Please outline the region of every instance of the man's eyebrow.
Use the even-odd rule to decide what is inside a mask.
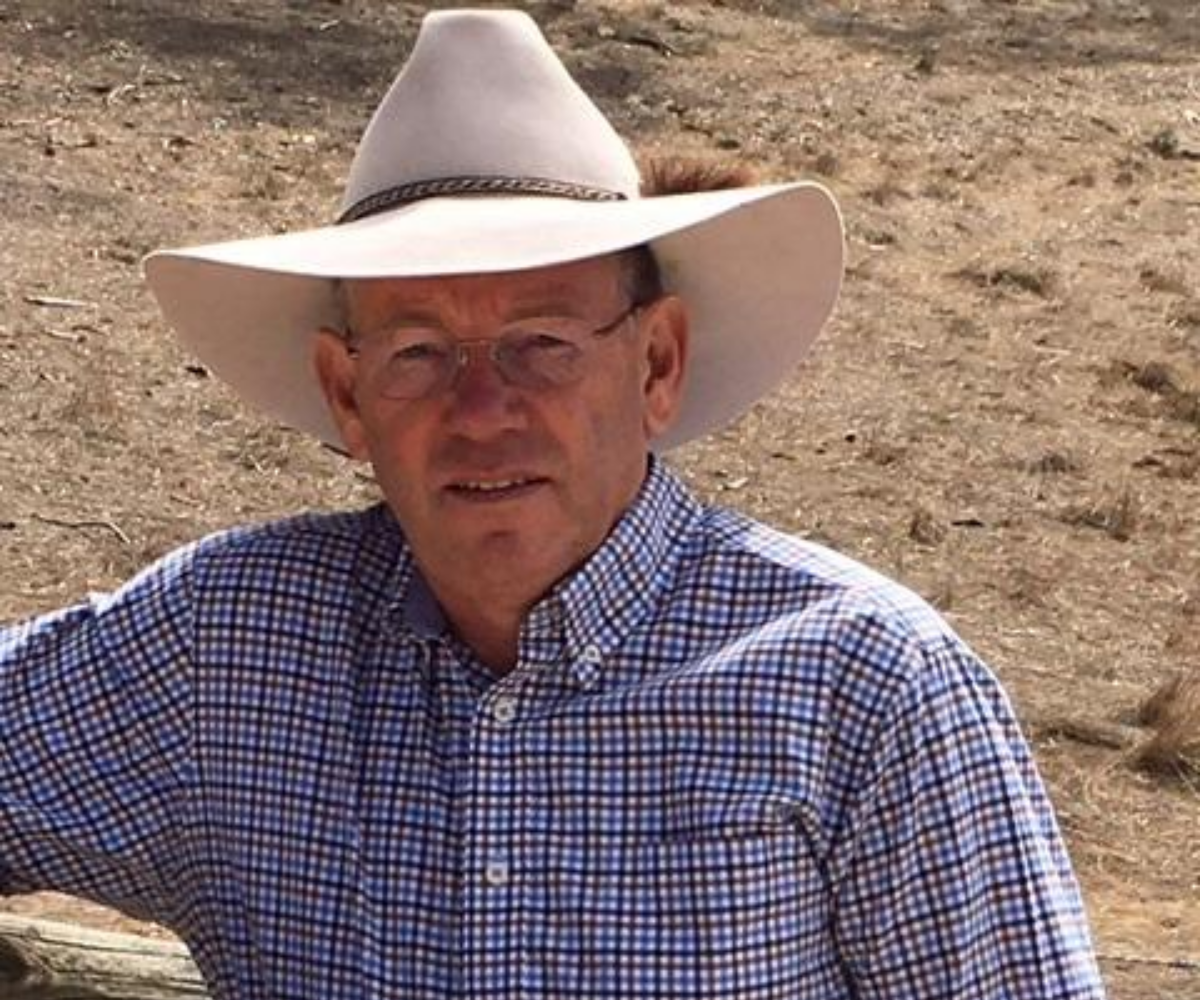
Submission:
[[[527,307],[523,306],[515,306],[510,313],[505,316],[503,323],[518,323],[530,319],[562,317],[572,319],[583,318],[583,313],[576,307],[572,307],[565,303],[542,303],[535,305],[531,304]]]
[[[578,295],[563,289],[554,289],[548,292],[540,290],[516,297],[501,322],[506,323],[519,322],[526,319],[555,316],[582,317],[582,312],[578,305]],[[373,333],[405,326],[414,326],[447,331],[451,329],[443,320],[438,308],[416,304],[400,304],[387,312],[381,320],[368,326],[354,325],[359,333]]]
[[[441,319],[435,310],[416,306],[404,305],[388,311],[383,318],[369,324],[355,324],[356,331],[363,334],[375,333],[406,326],[415,326],[436,329],[444,329]]]
[[[512,305],[512,314],[510,318],[517,319],[524,317],[549,316],[578,316],[581,312],[579,304],[580,296],[578,291],[565,286],[552,286],[548,288],[533,290],[526,294],[515,296]]]

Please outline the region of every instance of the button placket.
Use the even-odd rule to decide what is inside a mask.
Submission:
[[[520,817],[514,810],[514,796],[520,783],[519,763],[514,759],[516,727],[528,696],[520,677],[512,676],[494,682],[477,703],[471,743],[473,802],[466,840],[469,884],[464,897],[464,940],[468,946],[466,953],[476,956],[512,953],[517,941],[516,916],[521,909],[512,902],[520,892],[521,857],[514,853]],[[486,961],[469,962],[467,978],[468,995],[477,995],[496,987],[494,967],[489,973]],[[505,988],[516,989],[516,983],[505,983]],[[520,970],[515,965],[511,972],[515,976]],[[523,669],[519,663],[513,674]]]

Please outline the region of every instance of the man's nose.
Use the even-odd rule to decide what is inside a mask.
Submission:
[[[483,341],[459,345],[458,364],[449,390],[454,417],[458,422],[494,428],[497,424],[510,424],[517,409],[519,390],[506,379],[491,353],[491,345]]]
[[[455,365],[450,385],[455,389],[468,374],[472,368],[487,367],[503,379],[503,375],[499,368],[499,364],[494,353],[494,343],[488,340],[469,340],[456,343],[454,357]]]

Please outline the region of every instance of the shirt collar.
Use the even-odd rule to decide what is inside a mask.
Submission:
[[[629,634],[651,613],[670,583],[683,542],[702,510],[677,477],[658,458],[650,457],[647,476],[635,500],[618,521],[608,538],[577,571],[564,580],[530,612],[523,631],[523,644],[540,636],[560,634],[567,666],[580,686],[590,687],[597,683],[606,663],[614,656]]]
[[[403,621],[416,637],[423,639],[434,639],[443,635],[447,627],[447,622],[443,612],[436,598],[424,577],[416,566],[415,561],[409,557],[409,574],[407,585],[404,589],[401,606]]]

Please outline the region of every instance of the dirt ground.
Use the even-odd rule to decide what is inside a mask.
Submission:
[[[666,3],[549,1],[527,4],[620,129],[639,145],[748,159],[770,177],[821,178],[840,196],[848,223],[850,271],[836,319],[810,364],[735,426],[672,457],[700,492],[837,547],[907,582],[938,605],[1002,676],[1032,737],[1085,889],[1103,968],[1114,1000],[1200,1000],[1200,792],[1194,783],[1145,775],[1129,763],[1137,706],[1170,677],[1200,673],[1200,36],[1200,6],[1192,0],[895,0]],[[213,528],[298,510],[365,503],[373,494],[368,478],[329,452],[249,412],[171,342],[140,279],[139,260],[150,249],[321,223],[331,219],[356,138],[411,42],[423,5],[356,0],[191,0],[186,5],[157,0],[0,0],[0,617],[11,621],[113,585],[168,548]],[[10,909],[148,931],[72,900],[49,896],[8,902]]]

